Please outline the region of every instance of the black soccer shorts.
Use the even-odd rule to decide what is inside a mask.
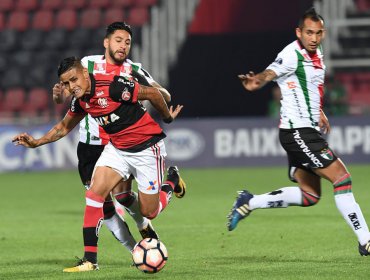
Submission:
[[[86,144],[82,142],[79,142],[77,147],[78,167],[80,177],[82,182],[85,186],[90,184],[93,171],[96,163],[101,154],[104,149],[105,145],[94,145]]]
[[[287,153],[289,165],[289,179],[295,182],[293,171],[297,168],[303,169],[313,174],[315,174],[312,169],[327,167],[337,159],[337,155],[331,150],[326,140],[322,136],[320,132],[313,128],[299,128],[295,129],[280,129],[279,134],[280,143]]]

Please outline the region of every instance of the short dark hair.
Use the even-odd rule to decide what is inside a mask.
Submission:
[[[132,37],[132,30],[130,26],[124,22],[112,22],[106,29],[106,33],[105,38],[109,37],[112,34],[117,30],[123,30],[127,31]]]
[[[72,57],[68,57],[63,59],[60,63],[58,67],[58,71],[57,72],[59,78],[62,74],[75,67],[82,67],[81,61],[80,58],[73,56]]]
[[[307,10],[306,10],[300,19],[298,25],[299,28],[303,28],[304,23],[305,19],[309,18],[310,19],[316,22],[319,21],[324,21],[323,17],[317,13],[314,7],[312,7]]]

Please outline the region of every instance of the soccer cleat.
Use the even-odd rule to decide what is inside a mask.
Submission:
[[[148,238],[160,239],[158,235],[151,224],[151,223],[149,220],[148,226],[145,228],[139,231],[143,239]]]
[[[63,272],[83,272],[90,271],[99,270],[98,264],[94,264],[90,262],[85,259],[80,259],[77,264],[76,266],[68,268],[63,269]]]
[[[359,244],[359,252],[361,256],[369,256],[370,254],[370,241],[369,241],[364,245]]]
[[[171,166],[168,168],[167,175],[167,180],[173,182],[175,187],[174,188],[174,192],[176,197],[180,198],[184,197],[184,196],[186,192],[186,185],[184,181],[180,176],[177,166]]]
[[[237,198],[228,216],[227,215],[228,221],[227,226],[229,231],[231,231],[235,229],[239,221],[247,217],[252,211],[249,206],[249,202],[252,197],[253,199],[253,194],[252,194],[246,190],[242,190],[244,191],[239,191],[238,194]]]

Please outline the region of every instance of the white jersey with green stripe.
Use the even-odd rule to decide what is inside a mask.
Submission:
[[[114,65],[107,63],[105,57],[101,55],[84,56],[81,61],[84,67],[88,68],[89,72],[93,74],[102,73],[110,73],[114,72],[118,75],[123,76],[130,76],[132,70],[134,70],[145,76],[149,83],[155,82],[154,81],[150,74],[142,68],[140,63],[135,63],[128,59],[121,65]],[[80,123],[79,132],[80,138],[80,142],[92,145],[106,145],[109,141],[109,137],[93,118],[88,114]]]
[[[289,129],[295,128],[310,127],[318,129],[318,124],[320,117],[320,111],[322,107],[324,78],[325,74],[325,68],[321,46],[317,50],[315,54],[311,54],[306,51],[298,40],[296,40],[285,47],[278,55],[274,62],[266,68],[275,72],[277,76],[275,80],[278,84],[282,94],[280,116],[281,118],[279,127]]]

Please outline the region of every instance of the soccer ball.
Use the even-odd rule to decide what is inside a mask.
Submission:
[[[146,273],[155,273],[160,271],[165,265],[167,261],[168,257],[167,249],[164,244],[160,241],[156,239],[152,238],[146,238],[137,243],[134,248],[132,254],[133,261],[135,266],[140,270]]]

